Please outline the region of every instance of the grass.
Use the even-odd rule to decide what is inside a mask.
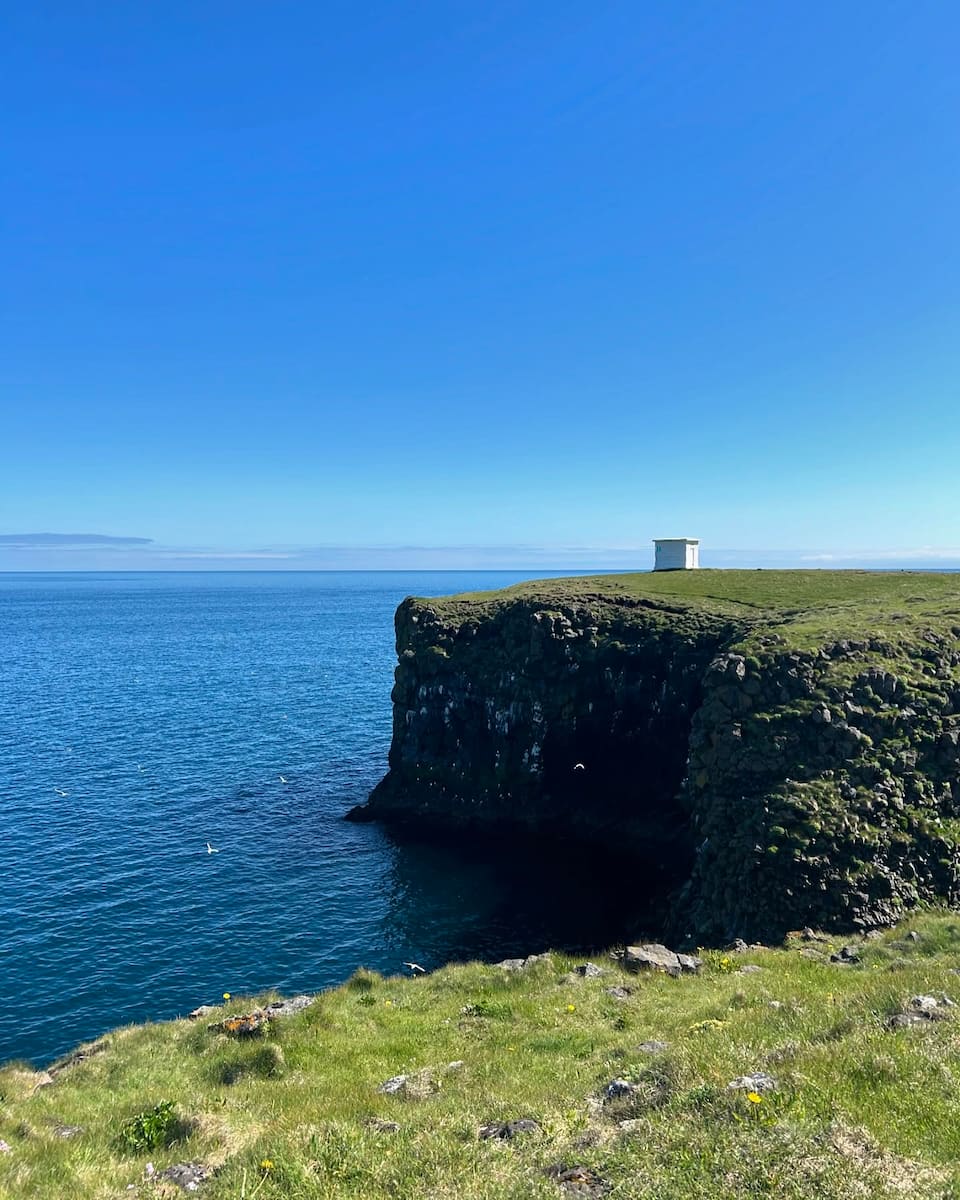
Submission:
[[[565,607],[628,600],[676,611],[696,610],[766,629],[777,627],[790,643],[805,647],[820,644],[825,637],[872,637],[902,642],[932,626],[960,625],[960,574],[952,573],[809,570],[701,570],[572,577],[525,582],[499,591],[470,593],[423,602],[453,620],[474,618],[512,601],[527,600],[545,607]]]
[[[894,571],[890,572],[847,570],[700,570],[690,571],[645,572],[535,580],[522,583],[497,591],[462,593],[453,599],[493,601],[512,598],[554,596],[562,600],[584,596],[625,596],[635,598],[654,598],[684,602],[700,600],[787,612],[860,603],[897,603],[907,607],[937,605],[946,600],[960,607],[960,576],[954,573]]]
[[[960,1193],[960,1019],[930,1020],[899,1030],[886,1023],[917,994],[960,996],[960,920],[952,914],[917,915],[912,924],[855,944],[862,961],[851,966],[832,965],[826,956],[840,944],[791,938],[784,947],[706,953],[702,975],[682,978],[625,975],[610,956],[596,956],[605,975],[586,979],[570,972],[575,961],[557,955],[514,974],[482,963],[450,966],[421,979],[385,978],[364,971],[299,1014],[272,1022],[264,1035],[238,1040],[210,1030],[208,1024],[270,998],[238,999],[204,1019],[124,1028],[108,1034],[85,1060],[47,1077],[21,1064],[0,1069],[1,1200],[184,1195],[158,1172],[177,1162],[199,1162],[212,1171],[198,1193],[211,1198],[518,1198],[599,1194],[636,1200],[738,1197],[948,1197]],[[478,1136],[482,1124],[530,1117],[540,1128],[508,1140]],[[754,1098],[726,1086],[731,1080],[760,1070],[776,1078],[777,1089]],[[144,1129],[167,1101],[174,1111],[150,1149],[123,1132]],[[556,1168],[584,1167],[605,1185],[565,1191]],[[603,1104],[603,1088],[618,1077],[637,1085],[629,1095]],[[412,1077],[406,1092],[381,1095],[377,1086],[398,1073]],[[614,985],[632,989],[624,1000],[606,993]],[[659,1053],[641,1048],[653,1039],[669,1044]],[[744,963],[762,970],[742,975]]]

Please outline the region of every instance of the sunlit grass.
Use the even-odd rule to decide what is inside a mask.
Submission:
[[[516,974],[479,964],[448,967],[427,977],[385,979],[366,971],[298,1015],[272,1022],[266,1035],[235,1040],[207,1029],[212,1017],[115,1030],[87,1060],[47,1078],[20,1064],[0,1070],[0,1177],[2,1199],[183,1195],[157,1174],[175,1162],[200,1162],[211,1172],[198,1194],[214,1197],[560,1197],[565,1195],[547,1168],[583,1165],[607,1183],[607,1196],[652,1197],[949,1195],[960,1186],[960,1022],[951,1017],[891,1030],[888,1019],[919,993],[960,997],[960,922],[950,915],[929,915],[915,919],[916,941],[899,929],[857,944],[862,962],[848,967],[826,961],[831,944],[792,939],[786,948],[710,953],[699,977],[632,976],[601,955],[602,978],[571,975],[572,960],[558,956]],[[123,1142],[125,1122],[172,1101],[178,1121],[172,1142],[138,1152]],[[482,1124],[532,1118],[540,1130],[503,1140],[478,1136]],[[731,1080],[759,1072],[775,1077],[776,1090],[729,1089]],[[380,1083],[402,1073],[416,1078],[408,1093],[380,1094]],[[625,1096],[602,1104],[603,1088],[616,1078],[636,1086]],[[221,1013],[241,1012],[270,998],[230,998]],[[625,1000],[606,993],[613,984],[633,989]],[[659,1053],[642,1047],[652,1041],[668,1043]],[[744,963],[762,970],[741,975]]]
[[[485,612],[515,601],[528,601],[546,609],[613,603],[624,598],[676,612],[700,612],[707,618],[730,620],[745,633],[754,628],[769,632],[773,627],[790,645],[805,648],[816,646],[828,637],[863,637],[904,643],[917,631],[960,624],[960,575],[955,573],[810,570],[700,570],[571,577],[524,582],[499,591],[470,593],[423,602],[454,622],[479,619]],[[640,608],[637,619],[651,621],[651,609]]]

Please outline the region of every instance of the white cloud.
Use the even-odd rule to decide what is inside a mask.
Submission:
[[[960,549],[928,547],[916,547],[918,548],[847,551],[800,555],[800,561],[809,562],[891,561],[896,562],[929,561],[960,561]]]

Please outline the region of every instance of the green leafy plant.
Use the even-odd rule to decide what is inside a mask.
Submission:
[[[512,1016],[512,1008],[509,1004],[480,1000],[462,1007],[461,1013],[465,1016],[493,1019],[506,1019]]]
[[[129,1152],[138,1153],[166,1146],[177,1140],[182,1132],[182,1126],[171,1101],[166,1100],[158,1102],[153,1108],[139,1113],[123,1122],[119,1131],[118,1140],[122,1148]]]

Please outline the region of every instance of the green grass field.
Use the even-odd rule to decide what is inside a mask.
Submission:
[[[832,570],[701,570],[572,577],[531,581],[493,592],[468,593],[421,602],[454,622],[480,619],[497,608],[515,601],[528,601],[548,610],[611,605],[624,600],[678,613],[699,612],[712,617],[729,619],[742,626],[749,643],[750,631],[767,633],[774,630],[795,648],[810,649],[832,638],[870,637],[907,646],[925,633],[960,626],[960,573],[838,571]]]
[[[106,1035],[82,1061],[47,1076],[13,1064],[0,1071],[0,1196],[5,1200],[184,1195],[160,1173],[174,1163],[199,1162],[210,1173],[196,1193],[213,1198],[560,1198],[573,1195],[642,1198],[957,1196],[960,1192],[960,1025],[941,997],[960,998],[960,919],[928,913],[906,926],[854,943],[860,962],[845,966],[828,961],[838,943],[792,937],[783,948],[708,953],[700,976],[631,975],[606,953],[593,956],[604,975],[587,979],[570,972],[576,961],[555,956],[514,973],[487,964],[454,965],[420,978],[383,978],[363,971],[300,1013],[271,1022],[263,1034],[238,1039],[207,1028],[226,1014],[248,1012],[255,1000],[234,998],[204,1019],[125,1028]],[[888,1023],[922,994],[937,997],[936,1017],[895,1029]],[[529,1118],[537,1127],[512,1138],[480,1137],[484,1124]],[[730,1081],[759,1071],[774,1079],[773,1090],[728,1087]],[[409,1083],[397,1094],[378,1093],[379,1084],[404,1073]],[[617,1078],[631,1085],[626,1095],[604,1102],[604,1089]],[[149,1115],[166,1101],[172,1106],[168,1122]],[[605,990],[630,988],[621,999]]]
[[[865,604],[924,606],[939,611],[941,605],[960,606],[960,574],[899,571],[891,572],[823,570],[694,570],[587,576],[531,581],[493,592],[464,593],[452,599],[491,602],[512,598],[533,597],[555,598],[561,602],[575,601],[584,596],[655,598],[685,602],[707,601],[759,609],[791,612]]]

